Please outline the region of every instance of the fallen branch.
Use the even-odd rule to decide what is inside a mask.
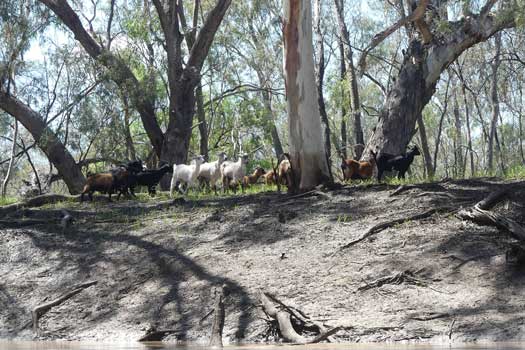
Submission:
[[[44,304],[39,305],[33,309],[32,314],[33,331],[36,333],[39,331],[38,322],[41,316],[42,316],[53,307],[61,304],[87,288],[98,283],[97,281],[92,281],[84,283],[79,285],[75,286],[73,290],[61,296],[56,299]]]
[[[431,209],[424,212],[407,217],[400,218],[375,225],[366,231],[361,237],[346,244],[340,247],[338,251],[341,251],[350,247],[368,238],[373,235],[393,226],[404,223],[408,221],[420,220],[431,216],[436,213],[443,212],[450,212],[456,209],[448,206],[446,207],[440,207]]]

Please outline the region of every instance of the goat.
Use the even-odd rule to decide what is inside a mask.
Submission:
[[[279,193],[281,190],[281,185],[286,185],[290,193],[294,188],[294,174],[289,153],[283,153],[279,158],[280,162],[276,170],[276,182]]]
[[[220,179],[221,175],[220,168],[223,162],[227,160],[227,156],[224,152],[220,152],[216,161],[212,162],[208,162],[201,165],[198,176],[199,182],[202,184],[207,181],[208,187],[212,186],[216,195],[217,193],[216,182]]]
[[[187,193],[189,187],[193,187],[195,185],[198,174],[201,166],[204,162],[204,157],[201,155],[194,157],[190,164],[191,165],[182,164],[178,164],[173,165],[173,174],[170,187],[170,197],[173,197],[174,192],[175,188],[182,193],[179,186],[182,182],[186,185],[185,193]]]
[[[257,167],[253,173],[252,175],[248,175],[243,177],[243,184],[246,188],[247,187],[253,184],[257,183],[258,179],[265,174],[265,170],[261,167]]]
[[[268,185],[276,184],[277,182],[278,166],[275,166],[272,157],[271,161],[272,165],[272,170],[269,171],[264,175],[265,179],[265,184]]]
[[[155,186],[157,185],[163,176],[167,173],[172,171],[172,167],[168,164],[163,164],[159,169],[151,170],[144,170],[140,172],[136,176],[136,181],[134,185],[143,186],[147,186],[149,195],[154,196],[156,193]],[[131,189],[133,193],[133,185]]]
[[[223,162],[220,167],[223,187],[223,192],[226,193],[229,187],[231,182],[240,182],[243,194],[245,187],[242,181],[245,175],[246,171],[246,166],[248,159],[248,155],[245,154],[239,158],[236,162],[228,161]]]
[[[121,164],[116,168],[111,169],[110,171],[114,176],[114,183],[115,189],[119,190],[119,194],[117,198],[118,200],[121,194],[125,194],[127,197],[130,193],[133,197],[137,197],[134,192],[134,187],[137,181],[137,173],[143,170],[143,165],[141,160],[130,161],[125,164]]]
[[[109,200],[111,203],[111,196],[116,188],[115,176],[112,172],[105,173],[91,174],[87,177],[80,199],[83,203],[85,193],[87,193],[89,197],[90,201],[93,201],[93,193],[96,191],[109,194]]]
[[[88,173],[87,179],[80,197],[81,203],[84,199],[84,195],[87,193],[91,202],[93,199],[93,193],[96,191],[109,194],[109,200],[111,203],[111,196],[116,189],[120,192],[117,197],[117,201],[122,194],[126,191],[132,181],[130,178],[136,173],[138,169],[142,169],[142,162],[140,161],[132,161],[113,169],[106,173],[92,174]]]
[[[368,179],[372,177],[375,163],[375,159],[373,158],[367,161],[357,161],[353,159],[346,159],[342,159],[341,167],[344,181],[353,180],[363,180]]]
[[[415,145],[409,148],[408,153],[396,156],[391,154],[385,153],[380,153],[379,155],[373,152],[371,152],[376,162],[378,170],[377,178],[380,183],[382,176],[385,171],[397,170],[399,179],[405,179],[405,174],[412,163],[414,159],[414,156],[421,154],[418,147]]]

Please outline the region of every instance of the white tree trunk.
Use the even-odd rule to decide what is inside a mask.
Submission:
[[[13,138],[10,161],[8,167],[7,173],[4,180],[2,184],[1,193],[1,198],[5,198],[7,190],[7,186],[11,176],[14,163],[16,147],[16,142],[18,135],[18,122],[15,118],[13,129],[14,128]]]
[[[309,0],[284,0],[284,71],[286,87],[288,116],[289,120],[290,153],[295,180],[294,189],[301,191],[308,190],[327,180],[329,176],[328,167],[326,161],[316,86],[314,67],[312,37],[312,17],[311,4]]]

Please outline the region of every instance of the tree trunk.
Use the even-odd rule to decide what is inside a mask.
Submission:
[[[49,160],[56,168],[66,184],[71,194],[77,194],[81,192],[86,179],[81,172],[80,168],[76,163],[74,159],[69,152],[49,127],[44,122],[41,116],[13,96],[0,92],[0,108],[14,117],[30,132],[40,148],[46,155]]]
[[[455,128],[454,133],[454,165],[455,169],[454,171],[455,177],[463,177],[462,168],[463,170],[463,159],[462,154],[463,150],[462,137],[462,130],[460,114],[459,110],[459,106],[457,98],[457,91],[454,91],[454,107],[453,111],[454,117],[454,124]]]
[[[100,46],[94,38],[84,29],[78,16],[69,5],[66,0],[39,0],[56,14],[71,31],[90,56],[109,69],[111,79],[119,86],[127,92],[133,105],[139,112],[145,129],[159,159],[166,161],[171,164],[186,162],[191,134],[191,124],[193,119],[195,103],[195,89],[198,84],[201,70],[218,28],[233,0],[217,0],[204,20],[197,35],[195,30],[198,11],[194,11],[194,17],[193,28],[186,28],[186,22],[181,2],[175,1],[166,2],[159,0],[153,0],[165,39],[164,46],[167,54],[168,68],[168,80],[170,92],[170,101],[169,122],[166,134],[163,134],[154,112],[155,96],[148,89],[144,88],[124,61],[105,48]],[[189,48],[188,57],[183,57],[182,44],[185,38]]]
[[[201,83],[199,83],[196,89],[197,116],[199,124],[198,126],[199,130],[200,139],[199,144],[200,154],[203,155],[207,162],[209,160],[208,135],[208,128],[206,120],[203,100],[203,96]]]
[[[5,199],[7,187],[13,170],[16,148],[16,142],[18,135],[18,122],[15,118],[13,129],[13,139],[10,159],[6,175],[2,184],[1,193],[1,197]]]
[[[357,82],[357,76],[355,67],[353,63],[353,51],[350,42],[349,33],[344,20],[343,0],[335,0],[336,15],[338,20],[339,33],[343,46],[345,52],[344,57],[347,70],[347,75],[350,91],[350,99],[353,118],[353,128],[355,144],[360,144],[364,145],[364,139],[361,120],[361,111],[359,92]],[[356,159],[361,159],[363,148],[356,148]]]
[[[287,108],[289,121],[290,153],[295,182],[293,186],[295,190],[303,191],[308,190],[326,181],[329,177],[320,118],[314,70],[312,36],[312,25],[311,4],[309,0],[284,0],[284,70],[287,99]]]
[[[492,72],[491,91],[491,101],[492,115],[488,145],[487,156],[488,154],[488,169],[491,174],[494,168],[493,166],[494,142],[499,114],[499,101],[497,88],[498,80],[498,69],[501,62],[500,58],[501,44],[501,35],[498,33],[495,37],[495,56],[492,64],[491,65]]]
[[[520,154],[522,162],[523,163],[525,164],[525,156],[523,144],[523,116],[521,103],[519,103],[518,112],[519,133],[519,146]],[[521,82],[519,85],[519,97],[520,97],[519,101],[523,101],[523,92]]]
[[[396,80],[389,91],[378,123],[366,149],[367,154],[372,150],[394,154],[402,154],[413,135],[417,119],[435,91],[436,85],[443,71],[463,52],[477,43],[485,41],[495,34],[503,29],[516,26],[513,16],[517,11],[511,12],[504,6],[498,11],[506,11],[499,16],[486,13],[471,16],[455,22],[448,22],[450,32],[436,40],[432,40],[423,45],[419,38],[415,38],[410,42]]]
[[[347,115],[346,109],[344,105],[344,91],[345,90],[341,89],[341,101],[340,105],[341,121],[341,147],[340,154],[344,159],[348,159],[347,150],[348,146],[347,137],[347,128],[346,117],[347,119],[346,113]],[[341,81],[345,79],[346,75],[346,68],[344,56],[344,49],[342,40],[339,37],[339,50],[341,59],[340,60],[340,75]]]
[[[425,167],[428,178],[433,178],[434,176],[433,168],[432,164],[432,160],[428,143],[428,139],[427,137],[426,130],[422,115],[417,119],[419,133],[421,141],[421,147],[423,152],[424,160]]]
[[[445,94],[445,99],[443,109],[441,112],[437,135],[436,136],[434,155],[433,164],[433,174],[435,175],[437,167],[437,163],[440,143],[441,143],[441,138],[443,126],[444,119],[446,115],[448,106],[448,94],[450,83],[450,77],[447,81],[446,89]]]
[[[277,128],[275,124],[273,108],[272,108],[270,92],[267,90],[261,90],[262,100],[265,107],[265,111],[267,128],[269,128],[269,133],[272,141],[273,147],[276,157],[279,158],[284,152],[282,145]],[[256,69],[260,85],[265,87],[266,83],[261,71]]]
[[[316,63],[316,68],[317,90],[319,110],[321,118],[321,121],[324,127],[324,144],[326,155],[326,160],[330,177],[330,181],[333,181],[331,169],[331,154],[330,131],[329,121],[326,110],[323,92],[323,86],[325,69],[324,48],[323,36],[321,26],[321,16],[322,0],[315,0],[315,16],[314,21],[315,37],[317,48],[316,56],[318,60]]]
[[[124,132],[126,147],[126,156],[128,160],[136,160],[136,153],[133,142],[130,129],[130,113],[128,99],[123,91],[122,96],[124,111]]]
[[[474,177],[476,172],[475,167],[474,158],[474,154],[472,146],[471,126],[470,117],[470,113],[469,104],[467,99],[466,88],[462,78],[462,86],[463,102],[465,107],[465,111],[467,131],[467,145],[469,154],[471,173],[471,177]]]

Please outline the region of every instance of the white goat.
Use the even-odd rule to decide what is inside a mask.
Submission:
[[[245,154],[239,158],[237,162],[226,161],[222,163],[221,168],[221,174],[222,178],[223,190],[226,193],[229,188],[231,182],[241,184],[242,191],[244,194],[244,188],[243,179],[246,173],[246,166],[248,159],[248,155]]]
[[[186,189],[184,193],[187,193],[189,187],[195,185],[196,181],[200,168],[201,164],[204,163],[204,157],[201,155],[194,157],[190,164],[191,165],[181,164],[175,164],[173,167],[173,174],[170,187],[170,197],[173,197],[174,191],[176,187],[180,193],[180,184],[183,183],[186,185]]]
[[[217,194],[216,185],[217,181],[221,176],[220,168],[223,162],[227,160],[227,156],[224,152],[220,152],[216,161],[212,162],[208,162],[201,165],[199,172],[198,177],[201,182],[207,182],[209,186],[213,186],[216,195]]]

